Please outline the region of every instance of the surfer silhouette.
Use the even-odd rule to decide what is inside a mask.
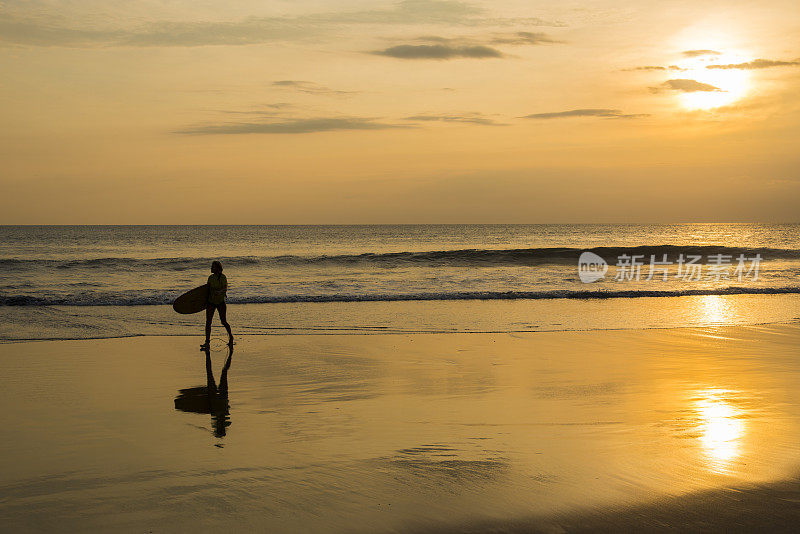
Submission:
[[[228,371],[232,363],[233,346],[229,346],[229,354],[221,372],[219,384],[217,387],[213,374],[209,349],[204,349],[207,382],[206,386],[200,386],[180,390],[178,395],[174,400],[175,409],[190,413],[210,414],[211,418],[214,436],[220,438],[226,435],[227,429],[230,425],[228,391]]]
[[[225,299],[228,286],[226,275],[222,274],[223,269],[220,261],[213,261],[211,267],[212,274],[209,276],[207,284],[208,292],[206,307],[205,342],[200,349],[208,349],[210,344],[211,327],[215,309],[219,312],[220,321],[225,328],[229,336],[229,346],[233,346],[234,340],[230,326],[227,321],[226,314],[226,304]]]

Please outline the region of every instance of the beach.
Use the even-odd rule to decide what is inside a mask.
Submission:
[[[281,532],[352,532],[571,531],[626,528],[721,531],[767,524],[788,531],[797,517],[800,420],[799,363],[800,327],[793,324],[543,332],[239,336],[227,370],[227,396],[220,387],[228,349],[215,340],[210,355],[212,382],[194,337],[172,336],[24,342],[0,344],[6,431],[0,447],[0,520],[7,531],[203,532],[221,529]]]

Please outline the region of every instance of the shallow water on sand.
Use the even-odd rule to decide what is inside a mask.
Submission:
[[[619,299],[485,300],[460,301],[456,306],[447,301],[397,302],[295,303],[230,305],[227,316],[236,333],[256,335],[297,335],[473,333],[500,333],[724,326],[790,323],[800,321],[800,295],[714,295],[671,297],[648,297]],[[0,343],[35,340],[84,339],[151,335],[172,336],[197,336],[203,333],[204,314],[178,315],[168,306],[58,306],[0,306]],[[215,319],[213,327],[214,335],[226,336],[223,327]]]
[[[2,346],[0,400],[5,409],[6,433],[0,447],[0,520],[7,529],[166,531],[256,528],[269,531],[382,532],[457,526],[473,520],[528,517],[645,502],[664,496],[794,476],[800,463],[800,395],[798,391],[800,326],[785,326],[544,333],[242,337],[231,358],[225,395],[221,373],[229,354],[220,343],[210,355],[213,381],[209,381],[205,358],[188,338],[172,337],[24,343]]]

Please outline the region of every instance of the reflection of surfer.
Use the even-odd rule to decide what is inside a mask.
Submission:
[[[213,433],[217,437],[224,437],[228,426],[230,425],[229,414],[228,387],[228,371],[232,362],[233,347],[230,345],[228,357],[222,369],[218,387],[213,376],[211,359],[209,350],[204,350],[206,357],[206,363],[207,385],[181,390],[175,400],[175,408],[185,412],[210,414],[212,418]]]
[[[226,316],[226,304],[225,299],[228,286],[226,275],[222,274],[223,269],[220,261],[213,261],[211,267],[212,274],[209,276],[207,284],[208,292],[206,303],[205,343],[201,345],[201,349],[208,349],[210,341],[211,326],[215,309],[218,310],[221,323],[225,328],[229,336],[229,345],[232,346],[234,341],[230,326],[227,321]]]

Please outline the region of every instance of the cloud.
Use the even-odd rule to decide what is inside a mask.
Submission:
[[[684,92],[719,92],[723,90],[715,86],[697,81],[692,79],[672,79],[665,82],[659,86],[650,88],[652,92],[660,92],[664,90],[672,90]]]
[[[771,60],[763,59],[757,59],[749,62],[735,64],[717,65],[707,65],[706,69],[758,69],[774,67],[793,66],[800,66],[800,59],[792,61]]]
[[[467,123],[483,125],[502,126],[506,124],[497,122],[478,113],[468,113],[460,115],[436,114],[426,114],[407,117],[404,119],[409,121],[430,122],[438,121],[443,122],[448,122]]]
[[[0,11],[0,43],[35,46],[86,47],[112,46],[134,46],[139,47],[162,46],[250,45],[271,42],[309,39],[316,40],[341,30],[342,26],[359,25],[402,25],[435,24],[472,27],[489,27],[518,25],[535,26],[563,26],[563,24],[535,18],[487,18],[484,9],[470,3],[453,0],[404,0],[388,8],[354,11],[312,13],[298,16],[252,17],[236,21],[159,21],[149,22],[133,27],[124,27],[125,17],[109,21],[107,28],[98,27],[95,17],[72,21],[62,18],[34,16],[22,17]]]
[[[293,104],[287,103],[277,103],[273,104],[266,104],[262,105],[265,109],[257,110],[259,109],[247,110],[214,110],[220,113],[231,115],[243,115],[258,116],[262,118],[285,116],[285,109],[295,107]]]
[[[712,50],[703,49],[699,50],[691,50],[683,51],[682,54],[687,57],[697,57],[709,55],[719,55],[722,53]]]
[[[540,113],[528,115],[520,118],[535,119],[552,119],[561,118],[584,117],[596,117],[618,119],[640,118],[650,116],[647,114],[624,114],[620,109],[604,109],[591,108],[587,109],[579,109],[557,112]]]
[[[275,102],[277,103],[265,104],[265,107],[267,107],[271,109],[283,109],[291,107],[294,107],[294,104],[287,102]]]
[[[319,95],[326,95],[341,96],[355,94],[359,92],[353,91],[334,90],[324,86],[309,81],[289,80],[280,80],[272,83],[273,86],[295,90],[303,93]]]
[[[278,117],[280,114],[280,112],[273,112],[261,110],[252,110],[248,111],[236,110],[214,110],[220,113],[231,115],[245,115],[258,116],[262,118],[269,118]]]
[[[522,31],[506,35],[498,35],[490,40],[492,44],[519,45],[533,45],[546,44],[563,43],[563,41],[556,40],[545,33],[539,32],[528,32]]]
[[[626,69],[623,69],[623,71],[663,71],[672,70],[677,71],[681,71],[686,70],[676,65],[671,65],[666,67],[664,66],[644,66],[634,67]]]
[[[476,58],[480,59],[491,58],[501,58],[505,55],[498,50],[484,45],[456,46],[438,44],[432,45],[399,45],[380,50],[369,52],[373,54],[402,59],[424,59],[441,60],[461,58]]]
[[[380,130],[410,127],[406,125],[382,123],[369,118],[345,117],[326,118],[291,119],[280,122],[266,122],[232,123],[214,124],[191,127],[176,131],[173,133],[196,135],[234,134],[298,134],[348,130]]]
[[[562,43],[543,33],[533,32],[515,32],[507,34],[497,34],[487,37],[463,37],[451,38],[431,35],[419,37],[413,41],[420,44],[406,44],[393,46],[382,50],[376,50],[368,53],[403,59],[411,59],[438,60],[462,58],[501,58],[507,56],[492,45],[533,45]]]
[[[73,28],[50,24],[33,19],[22,19],[0,13],[0,43],[19,44],[37,46],[63,46],[86,47],[116,41],[124,37],[124,33],[119,31],[107,31],[92,29]]]

